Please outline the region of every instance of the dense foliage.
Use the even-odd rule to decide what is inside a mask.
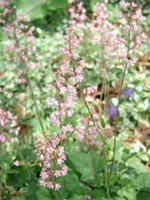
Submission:
[[[150,190],[150,153],[149,149],[150,141],[150,112],[149,108],[150,98],[149,94],[150,90],[150,49],[148,48],[150,44],[149,13],[148,14],[149,1],[98,1],[94,0],[88,1],[66,0],[48,1],[38,0],[32,1],[24,0],[14,1],[0,0],[0,46],[1,50],[0,63],[0,149],[0,200],[46,200],[50,199],[61,200],[144,200],[149,200]]]

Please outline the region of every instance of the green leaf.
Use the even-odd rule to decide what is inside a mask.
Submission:
[[[104,128],[106,125],[104,120],[101,116],[100,120],[101,126]]]
[[[122,69],[115,67],[113,68],[108,69],[109,72],[114,73],[121,74],[122,73]]]
[[[137,195],[137,200],[149,200],[150,196],[150,191],[148,192],[139,192]]]
[[[83,196],[79,195],[75,195],[77,194],[73,195],[73,197],[69,199],[72,200],[84,200],[85,198]]]
[[[13,197],[12,200],[26,200],[26,198],[24,197]]]
[[[20,0],[17,7],[17,11],[26,14],[24,15],[30,18],[30,20],[34,20],[43,18],[46,14],[47,9],[46,2],[45,0],[31,0],[33,1],[27,0]]]
[[[103,170],[103,165],[104,167],[103,160],[100,156],[101,155],[96,154],[92,152],[87,152],[79,151],[81,152],[73,151],[70,154],[69,152],[68,158],[74,166],[75,170],[81,173],[81,180],[85,182],[91,183],[95,183],[96,185],[96,178],[98,178],[97,176],[100,171]]]
[[[136,200],[136,190],[133,188],[127,187],[125,187],[123,188],[116,193],[121,197],[119,198],[122,198],[128,200]]]
[[[150,193],[150,174],[144,173],[140,174],[136,179],[136,180],[139,192],[140,191],[142,190],[143,191],[149,191]]]
[[[46,16],[47,12],[46,6],[45,5],[42,5],[38,6],[35,8],[31,10],[33,11],[29,12],[29,17],[31,20],[35,20],[44,18]]]
[[[36,191],[36,195],[38,200],[43,200],[41,199],[46,200],[50,200],[50,194],[48,188],[43,187],[39,185],[39,189]]]
[[[130,158],[127,162],[127,165],[135,169],[137,173],[147,172],[146,171],[146,166],[145,168],[144,164],[141,163],[140,159],[139,159],[135,157],[132,157],[134,158]]]
[[[29,174],[29,170],[28,172],[24,167],[20,166],[16,167],[15,167],[10,170],[8,176],[8,184],[12,185],[17,188],[17,187],[21,187],[26,183],[30,176]]]
[[[17,6],[18,10],[30,11],[37,7],[42,5],[43,4],[47,2],[44,0],[31,0],[33,1],[27,0],[19,0]]]
[[[67,0],[50,0],[48,4],[48,9],[51,10],[64,9],[66,9],[68,5]]]
[[[91,0],[90,3],[91,8],[93,8],[97,2],[101,2],[102,4],[103,0]]]

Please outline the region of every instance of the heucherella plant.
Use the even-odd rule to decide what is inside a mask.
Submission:
[[[49,137],[48,133],[43,133],[44,137],[44,141],[39,139],[35,139],[35,145],[37,154],[38,153],[42,168],[41,174],[41,178],[40,182],[43,186],[48,187],[51,189],[59,190],[61,186],[57,181],[57,177],[65,176],[67,173],[67,167],[64,163],[66,158],[63,145],[72,134],[75,128],[70,124],[65,122],[67,118],[70,118],[73,114],[74,110],[73,102],[76,97],[77,93],[76,84],[80,83],[83,78],[82,71],[85,64],[84,60],[77,60],[78,68],[72,67],[73,63],[79,56],[73,51],[79,44],[79,39],[73,32],[72,28],[67,28],[67,34],[64,39],[65,39],[66,45],[65,47],[60,49],[62,56],[62,62],[59,68],[54,71],[53,77],[55,82],[50,83],[46,86],[54,91],[55,97],[47,97],[46,102],[47,106],[53,108],[53,110],[50,114],[50,124],[53,125],[58,132],[52,132]]]
[[[33,44],[35,38],[33,34],[35,28],[34,27],[30,27],[27,25],[28,21],[28,19],[24,17],[22,13],[16,13],[16,8],[14,5],[13,9],[9,9],[9,5],[10,6],[8,1],[2,1],[3,10],[1,14],[2,20],[1,18],[2,29],[4,34],[3,34],[6,39],[5,47],[4,51],[10,52],[9,53],[9,58],[8,58],[12,64],[11,68],[12,67],[14,71],[16,76],[15,79],[16,84],[22,84],[24,87],[27,81],[27,71],[37,67],[38,65],[37,61],[38,57],[38,55],[36,52],[35,46]]]
[[[0,199],[1,197],[2,185],[4,178],[5,177],[3,173],[3,169],[4,167],[6,168],[3,163],[3,151],[5,147],[6,149],[7,154],[11,153],[9,148],[10,144],[15,143],[18,141],[17,136],[18,131],[17,130],[17,116],[14,116],[11,112],[7,111],[3,108],[0,108],[0,173]]]
[[[59,135],[56,133],[57,134],[53,134],[51,138],[41,139],[37,137],[35,137],[35,144],[36,152],[39,157],[40,164],[42,168],[40,176],[41,176],[40,183],[42,186],[47,187],[51,189],[58,190],[62,187],[61,186],[58,182],[57,184],[57,177],[64,177],[67,173],[67,167],[64,163],[64,162],[66,159],[64,152],[64,147],[60,143],[66,139],[64,135]]]
[[[64,36],[63,44],[60,48],[60,57],[59,62],[51,64],[47,63],[43,67],[40,62],[40,57],[36,43],[37,38],[35,36],[36,28],[28,25],[28,21],[23,14],[18,13],[15,6],[11,9],[7,0],[1,0],[0,22],[6,42],[4,42],[3,52],[7,52],[8,67],[12,66],[13,76],[13,87],[20,87],[25,95],[24,102],[27,108],[31,110],[35,110],[35,114],[31,115],[37,120],[38,124],[31,125],[39,127],[33,138],[33,143],[37,160],[38,166],[40,167],[39,180],[39,184],[43,187],[50,189],[50,194],[52,198],[56,200],[64,198],[68,199],[72,196],[68,193],[74,193],[77,191],[72,191],[66,183],[73,172],[72,182],[81,187],[81,199],[97,199],[95,193],[101,194],[103,188],[102,198],[110,200],[119,193],[114,192],[113,186],[121,184],[120,172],[117,172],[116,168],[121,166],[115,166],[116,158],[116,147],[117,135],[121,134],[121,130],[118,124],[121,122],[120,115],[122,104],[124,100],[131,101],[134,94],[134,88],[129,86],[126,80],[126,74],[130,68],[134,66],[137,62],[138,50],[146,37],[139,25],[143,19],[142,11],[138,4],[121,0],[119,4],[120,8],[120,12],[116,24],[111,18],[112,14],[107,7],[107,3],[103,3],[97,2],[93,8],[91,16],[87,15],[84,3],[79,1],[69,0],[70,7],[69,12],[70,16]],[[7,140],[6,128],[17,127],[17,135],[20,129],[19,120],[22,120],[19,115],[12,114],[0,106],[0,125],[2,129],[0,135],[0,143],[5,144]],[[39,86],[34,73],[38,68],[44,71],[46,67],[49,71],[44,75],[45,82],[41,79],[42,90]],[[110,93],[112,85],[118,86],[114,102]],[[17,167],[22,163],[15,158],[12,164]],[[100,91],[101,89],[100,98],[96,99],[95,95]],[[37,89],[41,91],[39,99],[36,95]],[[74,154],[78,154],[79,158],[73,160]],[[28,115],[26,111],[22,116],[26,119]],[[6,96],[14,96],[6,91]],[[88,76],[92,77],[94,73],[93,83]],[[13,99],[17,100],[15,94]],[[37,129],[32,127],[34,131]],[[116,71],[119,72],[119,77]],[[38,74],[38,77],[43,75]],[[82,161],[82,154],[84,158]],[[32,104],[30,101],[31,96]]]

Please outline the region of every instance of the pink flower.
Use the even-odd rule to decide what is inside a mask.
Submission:
[[[50,182],[50,181],[46,183],[46,187],[50,188],[50,189],[53,189],[53,190],[59,190],[59,188],[62,186],[60,184],[57,184],[57,186],[56,186],[56,183],[53,182]],[[56,187],[58,187],[56,188]],[[60,187],[59,187],[60,186]]]
[[[8,6],[8,1],[4,0],[1,0],[0,3],[0,7],[3,7],[1,8]]]
[[[4,143],[6,139],[5,138],[4,134],[2,132],[0,135],[0,143]]]
[[[90,86],[92,87],[88,87],[83,90],[83,94],[88,95],[94,94],[97,90],[97,87],[95,86]]]
[[[10,10],[8,8],[4,8],[6,9],[3,11],[3,16],[4,16],[10,13]]]
[[[47,185],[47,181],[46,183],[45,179],[42,179],[39,181],[42,186],[46,187]]]
[[[62,127],[62,129],[63,133],[72,132],[73,130],[72,125],[71,124],[67,124],[67,125]]]
[[[59,170],[55,170],[54,176],[57,177],[61,176],[61,171]]]
[[[54,98],[50,98],[50,97],[46,99],[46,104],[49,106],[58,106],[58,101]]]
[[[81,142],[82,142],[85,136],[85,128],[81,126],[78,126],[77,129],[77,139]]]
[[[142,20],[143,18],[141,9],[138,9],[134,15],[132,15],[132,19],[135,20]]]
[[[55,190],[59,190],[61,187],[61,185],[56,183],[55,186]]]
[[[50,168],[51,166],[51,165],[48,160],[44,160],[43,162],[43,166],[46,168]]]
[[[61,174],[62,176],[66,176],[67,174],[68,169],[66,165],[64,165],[61,170]]]
[[[91,200],[92,199],[90,195],[85,195],[85,200]]]
[[[39,158],[40,164],[40,166],[42,166],[41,174],[40,183],[42,186],[47,187],[54,190],[59,190],[61,186],[59,183],[49,181],[49,179],[53,177],[57,178],[58,177],[65,176],[67,173],[67,168],[64,164],[64,162],[66,158],[64,152],[64,147],[59,145],[60,141],[64,139],[65,139],[63,135],[55,133],[54,132],[51,136],[50,140],[49,140],[46,138],[42,139],[38,137],[36,137],[36,139],[34,143],[36,150],[36,152]],[[41,160],[41,156],[42,154],[42,158]],[[54,164],[55,162],[55,166],[54,168]]]
[[[58,165],[62,165],[64,161],[65,159],[66,161],[66,159],[65,155],[61,155],[61,156],[57,158],[57,163]]]
[[[14,166],[19,166],[20,164],[18,160],[17,159],[14,163],[13,162]]]

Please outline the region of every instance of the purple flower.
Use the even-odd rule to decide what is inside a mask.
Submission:
[[[107,111],[110,119],[115,118],[116,117],[118,113],[118,109],[117,106],[116,106],[112,104],[111,104],[109,105],[108,106]]]
[[[127,88],[122,89],[121,94],[125,96],[127,98],[129,98],[133,96],[133,88],[129,87],[125,87]]]

